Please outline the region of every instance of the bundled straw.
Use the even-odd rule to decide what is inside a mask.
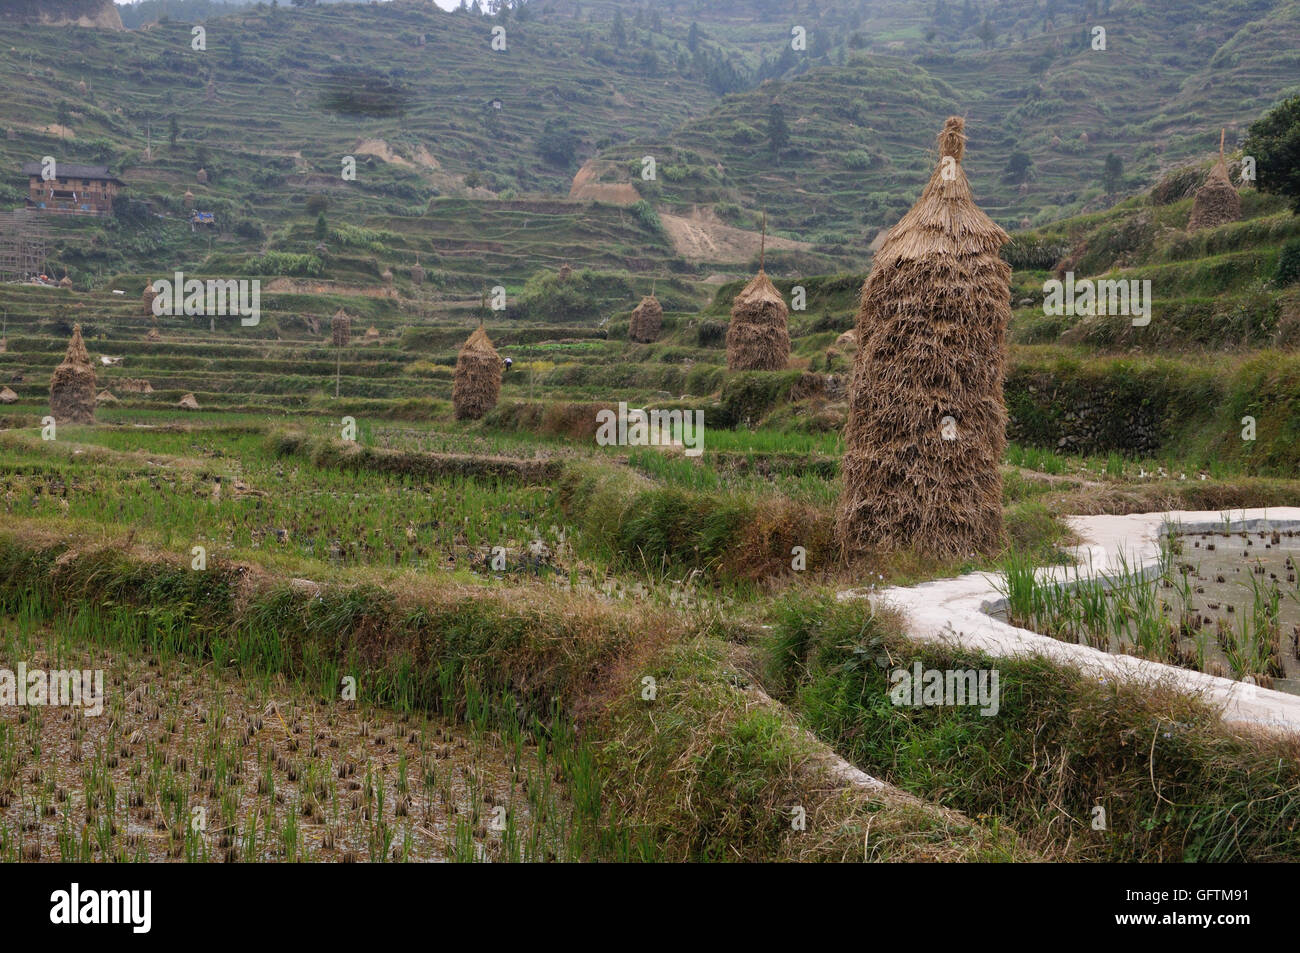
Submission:
[[[787,326],[788,309],[780,293],[761,268],[757,274],[734,299],[731,318],[726,337],[727,366],[729,370],[782,370],[787,366],[790,350],[790,341]]]
[[[51,413],[57,423],[93,423],[96,398],[96,378],[94,368],[82,338],[80,325],[76,324],[63,362],[55,368],[51,379],[50,398]]]
[[[351,331],[351,318],[341,309],[336,312],[331,321],[332,343],[334,347],[344,347],[349,344]]]
[[[460,350],[455,368],[452,398],[456,420],[479,419],[497,404],[500,392],[502,362],[481,324],[467,340]]]
[[[1220,155],[1205,181],[1195,194],[1192,211],[1188,223],[1189,231],[1226,224],[1241,219],[1240,197],[1231,183],[1223,151],[1223,132],[1221,132]]]
[[[629,339],[634,342],[645,343],[651,343],[657,340],[662,330],[662,320],[663,310],[661,305],[653,294],[644,297],[631,316],[629,330]]]
[[[199,410],[200,407],[193,393],[187,393],[182,397],[177,406],[184,409],[193,410]]]
[[[917,204],[893,228],[880,248],[862,292],[857,322],[858,351],[855,360],[843,461],[844,487],[837,515],[836,535],[843,555],[909,548],[941,558],[996,552],[1002,540],[1000,462],[1005,448],[1006,415],[1002,387],[1007,356],[1006,331],[1010,319],[1009,266],[998,255],[1008,236],[975,205],[960,161],[964,150],[963,119],[949,118],[939,138],[941,160]]]
[[[417,285],[422,285],[425,279],[426,275],[425,271],[417,261],[410,271],[410,277],[413,283]]]
[[[18,395],[10,387],[6,386],[0,389],[0,404],[11,404],[18,401]]]
[[[159,294],[153,288],[153,284],[150,280],[146,285],[142,295],[142,302],[145,316],[154,316],[153,311],[153,303]]]
[[[764,265],[766,218],[764,213],[760,253],[760,267],[756,275],[733,300],[731,319],[726,336],[727,365],[729,370],[783,370],[789,361],[790,345],[787,325],[788,309],[779,292],[765,274]]]

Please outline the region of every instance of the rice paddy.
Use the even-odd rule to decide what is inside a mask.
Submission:
[[[222,659],[200,665],[168,651],[125,652],[111,647],[131,621],[91,610],[46,626],[23,614],[2,619],[5,659],[24,658],[29,669],[103,671],[102,715],[87,708],[22,707],[0,725],[0,857],[5,861],[373,862],[554,860],[566,856],[567,806],[546,751],[514,732],[490,731],[473,719],[461,726],[420,712],[392,710],[323,698],[275,675],[245,673]]]
[[[0,151],[12,165],[50,152],[110,163],[124,176],[117,215],[41,217],[48,278],[0,284],[0,863],[844,862],[1296,860],[1300,733],[1233,719],[1208,696],[1130,678],[1096,679],[1077,661],[1151,673],[1120,654],[1300,695],[1300,536],[1168,529],[1158,565],[1091,574],[1072,517],[1293,505],[1300,500],[1300,321],[1288,250],[1300,234],[1287,197],[1242,180],[1253,120],[1284,84],[1288,12],[1234,9],[1174,31],[1146,2],[1124,5],[1104,91],[1079,58],[1072,14],[1019,33],[903,3],[809,5],[814,48],[772,60],[771,16],[729,6],[564,9],[542,1],[500,5],[517,56],[485,57],[480,14],[412,3],[247,5],[196,74],[182,12],[139,32],[0,23],[0,68],[16,90]],[[1001,571],[1009,621],[1052,638],[1022,657],[908,625],[953,607],[912,586]],[[1152,283],[1150,326],[1039,308],[1046,280],[1061,271]],[[264,310],[251,327],[224,315],[149,312],[148,280],[178,272],[262,284]],[[996,705],[900,703],[889,683],[915,668],[999,676]],[[616,406],[703,417],[701,447],[670,423],[664,440],[597,440],[598,415]],[[365,65],[400,107],[358,122],[339,78]],[[1209,133],[1177,122],[1194,113],[1240,130],[1240,156],[1222,134],[1218,163],[1171,167]],[[1141,91],[1143,122],[1056,139],[1081,121],[1065,100],[1096,103],[1104,119]],[[79,701],[17,690],[28,674],[92,673]],[[1207,62],[1223,82],[1248,78],[1250,96],[1208,98]],[[914,594],[910,620],[876,598],[887,588]],[[1039,161],[1014,182],[1006,153]],[[357,178],[338,180],[338,156],[360,159]],[[0,184],[7,205],[25,198],[17,179]],[[648,149],[662,175],[639,177]]]
[[[1002,588],[1009,622],[1046,635],[1111,652],[1119,652],[1300,695],[1300,589],[1296,568],[1300,544],[1293,531],[1178,534],[1170,530],[1160,565],[1152,573],[1130,569],[1121,553],[1119,571],[1093,573],[1090,568],[1076,565],[1065,583],[1041,579],[1027,559],[1007,560]]]

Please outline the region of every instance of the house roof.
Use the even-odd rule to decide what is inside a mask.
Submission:
[[[74,178],[112,181],[121,184],[125,184],[113,174],[109,172],[107,166],[99,165],[87,165],[71,163],[57,162],[55,172],[59,178]],[[29,162],[23,164],[22,173],[29,176],[41,176],[44,167],[42,163],[36,162]]]

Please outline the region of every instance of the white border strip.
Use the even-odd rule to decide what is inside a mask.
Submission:
[[[921,641],[955,643],[999,658],[1033,654],[1078,668],[1101,679],[1113,678],[1142,683],[1160,683],[1178,691],[1196,695],[1221,708],[1224,721],[1269,727],[1289,732],[1300,732],[1300,696],[1267,689],[1191,670],[1066,642],[1010,625],[988,614],[1006,607],[998,586],[1002,574],[974,573],[906,588],[895,587],[883,590],[855,589],[839,593],[840,600],[867,598],[873,607],[886,606],[902,611],[908,636]],[[1221,511],[1176,511],[1118,516],[1068,517],[1069,523],[1084,543],[1074,551],[1080,565],[1039,570],[1040,579],[1065,583],[1103,573],[1116,574],[1121,568],[1121,553],[1131,572],[1156,573],[1160,558],[1159,539],[1165,524],[1176,524],[1182,534],[1228,530],[1232,532],[1300,529],[1300,506]]]

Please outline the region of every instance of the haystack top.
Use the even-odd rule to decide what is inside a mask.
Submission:
[[[75,324],[63,363],[67,364],[85,366],[93,366],[82,337],[80,324]]]
[[[487,335],[484,326],[480,325],[468,338],[463,346],[462,350],[471,351],[494,352],[496,351]]]
[[[762,267],[734,299],[735,304],[760,304],[766,301],[784,302],[778,290],[767,276]]]
[[[997,250],[1010,239],[1007,233],[975,205],[966,174],[960,163],[965,146],[964,119],[954,116],[947,120],[938,138],[940,159],[918,201],[888,233],[875,256],[873,270],[895,261],[928,258],[958,258]]]
[[[938,139],[941,158],[947,156],[953,157],[956,161],[960,162],[964,154],[964,147],[966,140],[964,133],[964,121],[962,117],[953,116],[947,119]]]
[[[1225,157],[1221,154],[1213,165],[1202,187],[1211,183],[1220,184],[1218,183],[1226,184],[1232,188],[1231,180]]]

